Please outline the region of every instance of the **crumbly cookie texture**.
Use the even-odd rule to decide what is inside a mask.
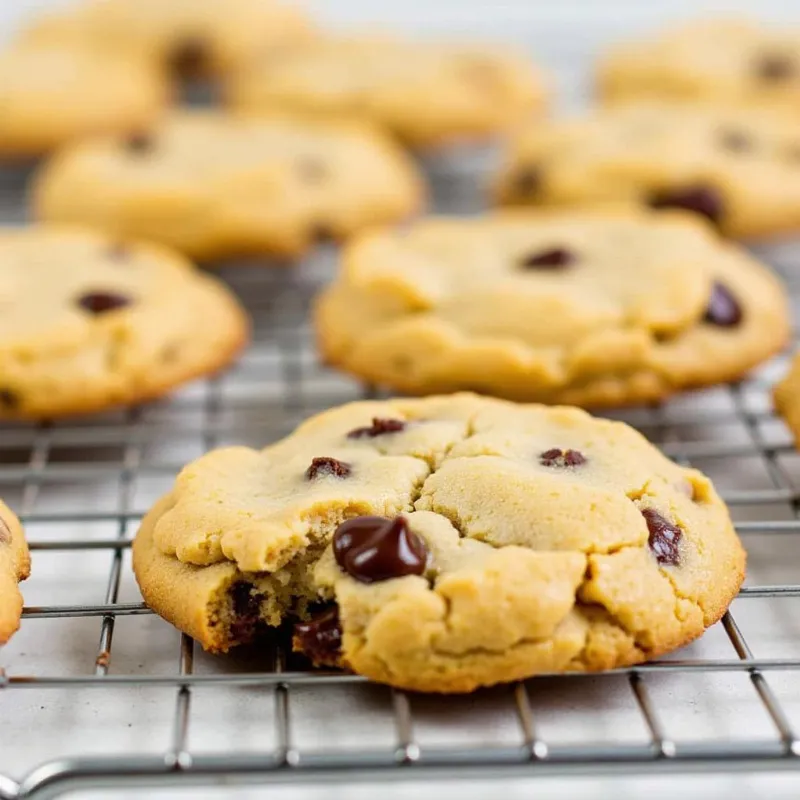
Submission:
[[[699,21],[619,46],[601,60],[598,72],[598,84],[601,97],[611,101],[647,98],[660,98],[678,101],[718,102],[751,106],[764,105],[795,111],[800,100],[800,28],[772,28],[745,20],[719,19]]]
[[[596,111],[582,117],[532,126],[521,132],[511,145],[494,187],[497,200],[506,205],[556,206],[609,203],[682,208],[711,219],[725,235],[741,238],[796,232],[800,226],[800,119],[773,110],[721,109],[706,105],[677,106],[660,103],[622,104]]]
[[[743,580],[746,559],[724,504],[704,474],[675,465],[626,424],[596,419],[575,408],[523,405],[465,394],[445,397],[352,403],[310,419],[288,438],[260,452],[239,446],[211,452],[183,469],[172,491],[147,514],[133,544],[133,565],[145,600],[154,610],[214,652],[253,640],[261,627],[300,617],[294,643],[317,663],[342,666],[380,682],[420,691],[460,692],[545,672],[607,669],[651,659],[691,641],[721,617]]]
[[[277,48],[295,45],[313,36],[313,26],[296,3],[264,0],[83,0],[61,10],[42,15],[20,36],[27,41],[43,42],[56,41],[78,43],[98,50],[135,53],[180,78],[224,75],[259,54]]]
[[[324,117],[355,117],[381,125],[414,147],[429,147],[461,140],[481,139],[502,133],[544,108],[545,98],[544,80],[524,55],[493,46],[448,42],[406,40],[394,37],[365,35],[346,38],[328,38],[300,47],[265,55],[233,75],[225,90],[233,107],[258,112],[286,109]]]
[[[776,409],[783,418],[791,432],[797,445],[800,449],[800,355],[795,355],[787,373],[781,381],[774,387],[773,396]]]
[[[412,394],[469,390],[512,399],[594,406],[608,406],[657,400],[680,389],[732,380],[783,347],[789,332],[787,301],[782,286],[774,275],[737,246],[723,241],[700,220],[677,212],[575,210],[571,211],[506,211],[473,218],[431,218],[403,230],[369,233],[346,249],[338,278],[316,299],[315,320],[318,344],[325,360],[369,382]]]
[[[32,159],[81,137],[102,133],[130,133],[152,123],[166,105],[169,91],[160,71],[138,56],[122,53],[99,53],[90,48],[55,42],[38,44],[16,44],[0,53],[0,160]]]
[[[19,582],[30,576],[30,556],[21,525],[11,510],[0,499],[0,645],[5,644],[18,629],[23,607],[23,600],[18,586]]]
[[[200,273],[181,257],[159,246],[113,239],[93,231],[57,226],[0,229],[0,402],[0,418],[50,418],[93,411],[161,396],[182,382],[214,371],[228,363],[246,342],[248,326],[246,316],[235,299],[221,283]]]
[[[36,180],[33,195],[35,214],[43,220],[90,224],[117,235],[139,236],[168,244],[189,255],[205,260],[245,255],[300,256],[321,236],[345,237],[365,227],[405,218],[422,207],[424,191],[421,179],[409,157],[399,147],[369,127],[350,123],[316,124],[278,115],[255,119],[210,112],[176,112],[153,129],[138,136],[87,141],[59,153],[43,169]]]

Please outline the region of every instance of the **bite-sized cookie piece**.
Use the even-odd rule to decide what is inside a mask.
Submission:
[[[495,188],[500,202],[513,205],[569,205],[593,203],[621,202],[657,207],[679,207],[711,219],[725,235],[742,238],[800,231],[800,118],[768,110],[720,109],[707,106],[676,106],[648,103],[616,106],[596,111],[582,118],[540,124],[521,133],[513,143]]]
[[[786,375],[774,388],[773,396],[776,409],[783,418],[793,436],[796,444],[800,450],[800,354],[794,356],[794,358]]]
[[[93,411],[159,397],[187,380],[213,372],[230,362],[247,340],[247,316],[223,284],[202,274],[177,254],[155,245],[113,239],[93,231],[55,226],[0,228],[0,419],[49,418]]]
[[[315,124],[280,115],[256,119],[231,116],[213,112],[176,112],[152,129],[135,136],[89,140],[62,151],[44,166],[35,183],[33,200],[36,216],[47,221],[88,223],[116,235],[137,236],[165,243],[198,259],[212,259],[243,255],[299,256],[321,235],[344,237],[370,225],[403,219],[421,206],[425,190],[411,159],[396,145],[369,127],[348,123]]]
[[[315,317],[318,344],[325,360],[369,382],[411,394],[471,390],[512,399],[594,406],[607,406],[657,400],[677,390],[735,379],[782,347],[789,331],[787,301],[781,285],[771,272],[738,247],[723,241],[702,221],[678,212],[587,210],[553,211],[505,211],[474,218],[431,218],[399,231],[371,232],[345,250],[339,276],[317,299]]]
[[[30,576],[30,556],[21,525],[16,517],[0,499],[0,645],[4,644],[18,629],[23,607],[23,599],[18,586],[19,582]]]
[[[353,403],[324,413],[302,424],[294,434],[261,452],[240,446],[211,452],[183,469],[172,491],[147,514],[133,544],[133,565],[145,600],[154,610],[214,652],[252,641],[261,629],[297,617],[294,644],[317,664],[345,667],[378,681],[420,691],[463,692],[544,672],[607,669],[648,660],[691,641],[722,616],[743,581],[745,558],[725,506],[704,474],[671,462],[626,424],[596,419],[575,408],[518,405],[471,394],[421,399]]]
[[[481,139],[502,133],[544,107],[545,95],[542,77],[525,57],[506,48],[450,42],[416,41],[387,36],[362,36],[327,38],[302,47],[266,54],[234,75],[226,88],[233,107],[259,112],[286,109],[322,116],[354,117],[382,125],[411,146],[428,147],[460,140]]]
[[[614,101],[635,98],[660,98],[679,101],[701,101],[748,105],[770,105],[796,112],[800,99],[800,27],[771,28],[751,21],[715,19],[698,21],[669,30],[655,37],[650,36],[620,45],[600,62],[598,78],[599,90],[603,98]]]
[[[43,15],[21,34],[25,40],[78,42],[100,49],[131,52],[144,57],[160,68],[164,67],[178,78],[187,78],[222,75],[258,54],[303,41],[313,35],[312,25],[296,3],[273,0],[84,0],[61,10]]]
[[[39,156],[77,138],[100,133],[130,133],[152,123],[166,104],[168,97],[167,85],[159,71],[141,57],[124,53],[102,52],[74,44],[44,43],[39,45],[18,44],[0,52],[0,160],[23,159]]]

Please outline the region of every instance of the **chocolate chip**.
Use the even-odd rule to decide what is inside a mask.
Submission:
[[[187,37],[177,43],[169,54],[167,60],[169,68],[174,74],[180,77],[190,77],[195,76],[203,72],[209,57],[208,46],[205,40],[199,37]]]
[[[710,187],[699,185],[660,191],[652,195],[649,199],[649,205],[654,209],[677,208],[687,210],[704,216],[716,224],[720,222],[723,211],[722,200],[717,191]]]
[[[321,476],[334,476],[338,478],[343,478],[349,476],[351,472],[351,468],[349,464],[330,457],[315,457],[306,471],[305,476],[309,481]]]
[[[253,639],[257,629],[261,625],[260,612],[260,603],[263,596],[257,593],[253,593],[254,586],[250,583],[245,581],[238,581],[231,587],[230,592],[233,607],[234,617],[230,625],[229,635],[235,642],[247,642]]]
[[[2,388],[0,391],[0,407],[7,410],[13,410],[18,408],[21,402],[18,393],[6,388]]]
[[[77,301],[81,308],[93,314],[97,315],[127,307],[132,302],[129,298],[116,294],[108,292],[93,292],[81,296]]]
[[[368,427],[357,428],[350,431],[347,435],[348,438],[362,438],[366,437],[373,438],[384,434],[400,432],[404,430],[406,426],[405,422],[400,420],[374,417],[372,420],[372,425]]]
[[[152,136],[145,132],[136,132],[131,134],[125,139],[124,144],[125,149],[130,153],[137,154],[142,154],[147,153],[154,149],[155,142]]]
[[[7,544],[11,543],[12,539],[11,532],[8,526],[2,517],[0,517],[0,544]]]
[[[755,70],[759,78],[768,81],[782,81],[791,78],[795,72],[795,65],[792,59],[788,55],[776,54],[764,54],[756,61]]]
[[[722,283],[714,282],[704,318],[707,323],[722,327],[734,327],[740,324],[743,314],[740,304],[729,290]]]
[[[575,259],[572,252],[564,248],[557,247],[532,253],[526,256],[521,260],[520,265],[525,268],[534,268],[559,269],[570,265]]]
[[[719,135],[719,142],[722,147],[732,152],[741,153],[749,151],[753,149],[753,143],[750,137],[746,134],[738,130],[731,129],[722,131]]]
[[[314,157],[306,157],[297,161],[296,166],[299,175],[304,182],[311,184],[317,184],[322,182],[329,174],[327,166],[322,160]]]
[[[520,197],[529,197],[537,193],[541,185],[541,174],[539,170],[534,167],[520,169],[512,178],[513,194]]]
[[[586,457],[579,451],[572,449],[563,450],[558,448],[554,448],[540,453],[540,462],[543,466],[560,468],[581,466],[587,462]]]
[[[427,547],[424,541],[410,529],[407,520],[401,516],[391,520],[370,515],[347,520],[338,527],[333,538],[333,549],[337,564],[351,576],[364,584],[410,575],[421,575],[425,571],[428,555]]]
[[[296,623],[294,627],[293,644],[294,649],[305,654],[315,665],[326,666],[337,666],[341,652],[342,629],[337,606],[333,605],[321,612],[312,616],[310,620]]]
[[[683,535],[681,528],[668,521],[653,508],[645,508],[640,510],[644,517],[649,531],[648,544],[658,563],[664,565],[677,566],[680,562],[680,552],[679,545]]]

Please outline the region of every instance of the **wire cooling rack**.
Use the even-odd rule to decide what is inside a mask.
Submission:
[[[702,771],[796,770],[800,765],[800,608],[800,464],[785,429],[772,413],[768,389],[787,364],[784,355],[743,383],[685,395],[665,404],[620,414],[677,460],[703,469],[714,479],[729,504],[750,555],[748,582],[729,613],[699,642],[662,661],[598,676],[545,677],[464,697],[430,698],[374,686],[355,676],[309,672],[298,667],[281,636],[232,656],[210,657],[145,608],[130,576],[129,547],[139,519],[184,463],[212,447],[237,443],[262,446],[290,432],[304,417],[371,392],[317,364],[307,320],[309,300],[334,269],[335,253],[324,249],[297,270],[230,269],[222,272],[254,316],[254,343],[238,365],[223,375],[191,385],[166,402],[71,422],[28,426],[0,425],[0,492],[26,523],[34,563],[21,630],[0,655],[0,799],[50,797],[75,789],[206,784],[377,780],[480,776],[496,777]],[[4,177],[5,219],[19,219],[23,174]],[[792,274],[795,254],[790,247],[764,252],[794,290],[800,286]],[[459,174],[436,182],[441,206],[458,193]]]

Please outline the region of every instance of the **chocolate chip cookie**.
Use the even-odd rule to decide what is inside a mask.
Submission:
[[[0,645],[4,644],[18,629],[23,606],[23,600],[18,587],[19,582],[26,579],[30,572],[30,556],[20,523],[8,507],[0,499]]]
[[[769,105],[795,112],[800,101],[800,28],[774,28],[743,20],[716,19],[699,21],[619,46],[600,62],[598,80],[601,97],[612,101],[646,98],[738,104],[746,106]]]
[[[642,103],[605,108],[581,118],[539,124],[524,131],[515,139],[496,183],[496,196],[502,204],[537,206],[622,203],[660,208],[674,207],[692,211],[713,222],[725,235],[744,238],[796,232],[800,227],[800,120],[772,110],[724,109],[698,105],[676,107],[658,103]]]
[[[783,418],[792,434],[796,444],[800,447],[800,355],[796,355],[793,360],[786,375],[774,388],[773,396],[776,409]]]
[[[294,434],[262,451],[236,447],[211,452],[183,469],[172,491],[147,514],[133,544],[133,566],[146,603],[212,652],[252,641],[265,627],[296,619],[294,645],[319,665],[342,666],[380,682],[419,691],[460,692],[545,672],[602,670],[653,659],[694,639],[721,617],[743,580],[746,559],[725,506],[704,474],[672,463],[630,427],[571,408],[524,405],[465,394],[446,397],[354,403],[324,413],[302,424]]]
[[[404,218],[422,206],[424,189],[413,162],[397,145],[369,127],[345,122],[318,124],[278,115],[261,118],[235,117],[213,112],[175,112],[154,128],[129,137],[112,137],[80,143],[61,152],[43,168],[34,185],[33,200],[36,216],[47,221],[88,223],[115,235],[136,236],[162,242],[196,258],[210,260],[242,255],[299,256],[312,246],[319,236],[345,237],[367,226]]]
[[[91,48],[55,42],[38,44],[17,44],[0,53],[0,160],[28,159],[40,156],[64,144],[85,136],[104,132],[126,134],[152,123],[168,102],[168,88],[160,72],[145,60],[136,55],[111,52],[100,53]]]
[[[293,3],[268,0],[84,0],[64,9],[40,16],[22,36],[35,41],[69,41],[99,49],[131,52],[143,57],[159,68],[165,68],[178,79],[223,75],[260,53],[300,42],[312,35],[313,29],[306,15]]]
[[[354,117],[380,124],[414,147],[428,147],[463,140],[480,139],[497,135],[543,108],[545,100],[544,81],[527,59],[507,48],[449,42],[415,41],[396,37],[366,36],[326,38],[308,45],[263,56],[234,75],[227,86],[227,95],[233,107],[258,112],[287,109],[323,117],[340,116]]]
[[[113,239],[93,231],[54,226],[0,230],[0,419],[47,418],[93,411],[161,396],[185,381],[215,371],[228,363],[245,343],[248,328],[245,314],[228,290],[213,278],[204,276],[178,255],[155,245]]]
[[[474,218],[432,218],[398,231],[372,232],[346,249],[339,275],[320,295],[314,308],[318,345],[326,361],[369,382],[412,394],[469,390],[512,399],[594,406],[608,406],[658,400],[680,389],[733,380],[780,349],[787,340],[789,328],[786,296],[776,276],[741,249],[722,240],[702,221],[680,212],[587,210],[553,211],[505,211]]]

